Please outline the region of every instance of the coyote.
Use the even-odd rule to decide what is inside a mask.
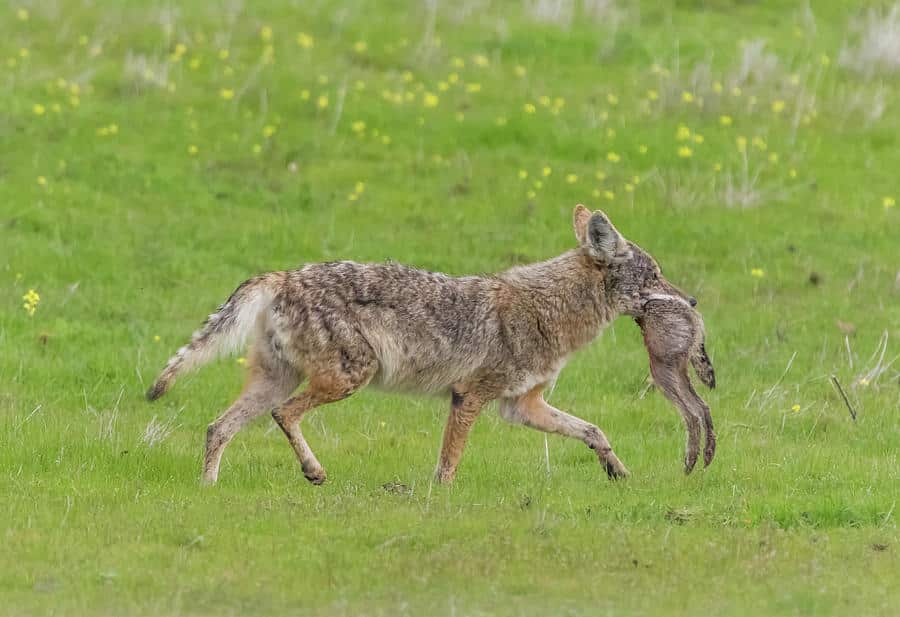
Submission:
[[[300,422],[305,413],[318,406],[343,399],[369,384],[388,389],[450,394],[451,406],[435,476],[442,484],[453,481],[469,431],[485,404],[497,400],[502,418],[539,430],[579,439],[595,452],[610,479],[629,475],[599,427],[553,407],[544,400],[544,390],[555,380],[570,355],[596,338],[605,326],[620,314],[633,317],[642,328],[655,382],[682,413],[688,434],[685,468],[689,474],[697,459],[701,426],[706,430],[705,463],[710,464],[716,445],[709,408],[694,392],[686,371],[689,360],[705,384],[714,386],[713,370],[705,351],[702,319],[692,307],[697,303],[667,281],[652,257],[622,236],[602,211],[591,212],[580,203],[574,210],[574,232],[579,246],[547,261],[516,267],[494,275],[454,277],[423,271],[395,263],[361,264],[348,261],[310,264],[298,270],[265,273],[245,281],[170,360],[146,396],[155,401],[168,390],[177,376],[226,352],[238,350],[253,335],[246,385],[238,399],[208,427],[202,481],[216,483],[223,450],[236,433],[252,419],[269,410],[293,448],[306,478],[315,485],[325,481],[326,473],[301,433]],[[303,390],[291,396],[303,380],[308,380]]]

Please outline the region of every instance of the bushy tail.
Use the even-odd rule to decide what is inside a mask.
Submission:
[[[166,366],[146,395],[148,400],[156,400],[164,394],[179,375],[202,365],[223,354],[236,351],[243,346],[248,336],[253,330],[260,313],[268,308],[272,301],[277,280],[276,272],[257,276],[242,283],[218,309],[206,319],[202,328],[194,333],[190,343],[180,348],[168,362]]]

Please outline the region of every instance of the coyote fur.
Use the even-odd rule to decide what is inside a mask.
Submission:
[[[571,354],[596,338],[607,324],[622,314],[634,318],[643,331],[654,381],[682,413],[687,433],[686,472],[690,472],[697,460],[701,430],[706,434],[705,462],[708,466],[715,452],[715,436],[709,409],[692,388],[686,367],[690,361],[705,385],[714,386],[714,372],[705,351],[703,324],[694,301],[666,280],[652,257],[622,236],[604,213],[578,205],[573,212],[577,247],[547,261],[516,267],[494,275],[453,277],[392,263],[363,264],[346,261],[310,264],[298,270],[265,273],[245,281],[170,360],[146,396],[153,401],[164,394],[178,376],[223,354],[241,349],[250,336],[253,340],[245,388],[237,400],[208,427],[202,481],[216,483],[223,449],[246,423],[269,410],[291,445],[309,482],[320,485],[327,475],[300,431],[300,419],[314,407],[342,400],[370,383],[381,388],[450,395],[451,404],[435,478],[441,482],[453,481],[470,428],[486,404],[497,400],[502,418],[539,430],[579,439],[595,452],[610,479],[621,478],[629,474],[599,427],[547,404],[543,392],[553,383]]]

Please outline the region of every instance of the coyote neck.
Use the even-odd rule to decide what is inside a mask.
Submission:
[[[617,311],[609,304],[605,289],[606,271],[595,264],[591,258],[578,250],[574,250],[547,261],[514,268],[501,274],[500,278],[509,284],[511,318],[528,322],[536,340],[542,340],[544,349],[559,357],[565,356],[590,342],[597,337],[605,326],[615,318]]]

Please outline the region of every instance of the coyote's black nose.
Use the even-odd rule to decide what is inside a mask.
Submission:
[[[697,299],[694,297],[692,296],[688,298],[688,301],[691,306],[691,307],[695,307],[697,304]]]

